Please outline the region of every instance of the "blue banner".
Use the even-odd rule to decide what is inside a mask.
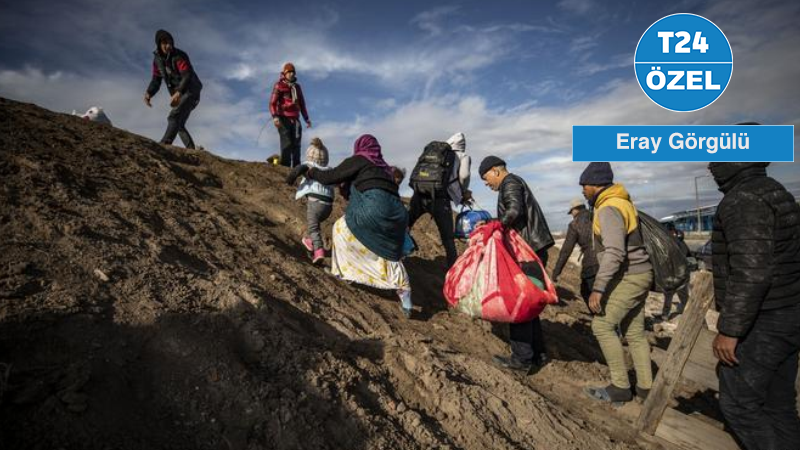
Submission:
[[[573,162],[605,161],[612,162],[688,161],[717,162],[794,162],[794,125],[723,125],[645,126],[621,125],[617,126],[573,126]]]

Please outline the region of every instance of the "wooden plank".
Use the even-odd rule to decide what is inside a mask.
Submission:
[[[705,388],[711,389],[715,391],[719,391],[719,381],[715,369],[710,368],[706,365],[697,363],[690,358],[683,371],[681,376],[686,379],[697,383]],[[653,348],[651,354],[651,358],[661,369],[668,354],[665,350],[658,348]]]
[[[703,327],[692,350],[690,357],[690,361],[715,371],[718,360],[714,357],[712,349],[713,340],[714,340],[717,334],[713,332],[704,327]]]
[[[660,438],[671,443],[684,450],[736,450],[740,448],[730,434],[710,424],[693,417],[685,415],[669,407],[664,413],[655,435]]]
[[[713,299],[712,278],[709,273],[699,273],[697,277],[695,288],[690,291],[691,298],[685,310],[679,325],[671,341],[666,359],[663,363],[637,421],[637,430],[653,436],[664,412],[672,398],[672,393],[683,371],[699,333],[704,327],[705,312],[709,307]]]
[[[642,448],[646,449],[673,450],[684,450],[684,449],[662,438],[654,436],[641,433],[636,436],[636,441]]]

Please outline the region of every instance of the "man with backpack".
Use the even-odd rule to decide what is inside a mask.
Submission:
[[[567,233],[551,278],[552,282],[556,283],[572,252],[577,242],[582,252],[581,268],[581,277],[580,294],[587,306],[594,282],[598,266],[593,246],[592,225],[592,214],[587,209],[583,201],[579,198],[572,201],[568,213],[573,216],[573,220],[569,224]]]
[[[546,267],[549,248],[555,244],[544,216],[539,205],[525,181],[520,177],[509,172],[504,161],[497,156],[488,156],[480,163],[479,174],[491,190],[498,192],[497,219],[507,228],[514,229],[539,257],[543,267]],[[503,367],[528,372],[534,368],[540,368],[548,362],[540,319],[537,317],[529,322],[509,324],[511,353],[510,357],[498,356],[493,357],[494,362]]]
[[[710,171],[724,195],[714,217],[712,237],[712,254],[715,300],[719,311],[718,332],[712,346],[714,354],[719,360],[719,404],[726,421],[745,449],[780,449],[797,448],[800,443],[800,420],[797,409],[795,384],[798,373],[798,353],[800,349],[800,209],[793,195],[775,180],[767,176],[766,162],[732,163],[709,163]]]
[[[469,157],[464,158],[457,153],[464,154],[464,137],[461,132],[450,138],[459,148],[459,152],[454,151],[450,143],[434,141],[427,144],[411,174],[410,185],[414,192],[411,199],[409,209],[409,229],[411,229],[417,220],[426,213],[431,215],[438,229],[442,243],[445,249],[447,270],[452,267],[458,256],[455,244],[453,214],[450,202],[461,204],[470,200],[470,193],[467,189],[469,181]]]
[[[191,136],[185,126],[189,116],[199,103],[201,90],[203,86],[194,70],[187,54],[181,50],[174,47],[174,41],[172,35],[164,30],[157,30],[155,37],[156,48],[154,55],[152,78],[144,96],[144,103],[151,108],[151,99],[159,90],[163,79],[171,96],[170,102],[171,110],[168,117],[168,126],[160,142],[170,146],[178,134],[187,149],[194,149],[195,145]]]
[[[586,393],[591,397],[605,402],[620,403],[633,400],[622,344],[617,327],[626,338],[635,369],[637,382],[636,389],[637,397],[646,398],[652,385],[652,375],[649,343],[645,335],[644,320],[644,307],[654,275],[640,225],[638,213],[623,185],[613,183],[613,173],[609,162],[591,162],[580,176],[580,183],[585,197],[594,209],[592,227],[596,254],[599,265],[589,299],[589,308],[595,314],[591,326],[611,373],[611,383],[605,387],[586,387]]]

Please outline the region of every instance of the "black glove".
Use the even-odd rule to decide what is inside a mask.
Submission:
[[[287,176],[286,180],[287,184],[292,185],[294,184],[297,178],[305,174],[309,169],[308,165],[303,164],[296,166],[291,170]]]

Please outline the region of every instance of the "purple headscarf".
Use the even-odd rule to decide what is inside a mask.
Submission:
[[[385,170],[390,177],[391,178],[393,174],[392,169],[384,160],[381,151],[381,147],[377,140],[373,135],[365,134],[357,139],[354,144],[354,155],[366,158],[376,166]]]

